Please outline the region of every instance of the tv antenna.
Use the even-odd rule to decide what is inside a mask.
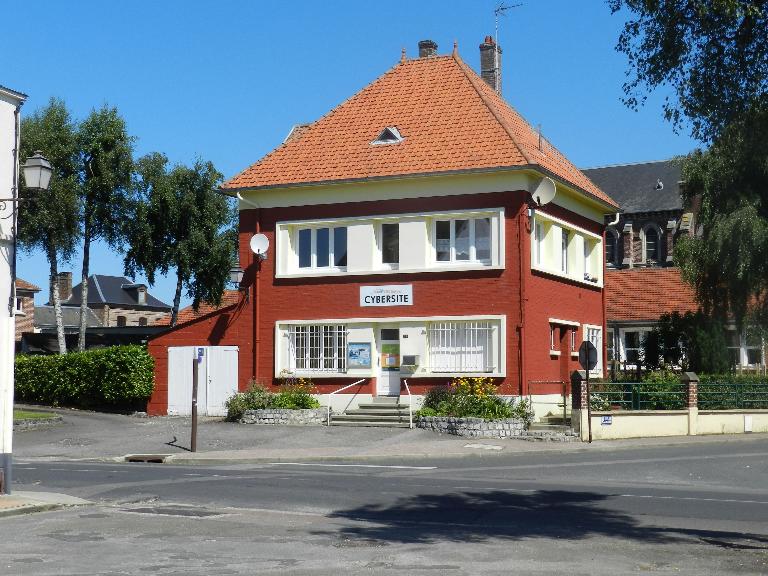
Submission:
[[[506,12],[514,8],[520,7],[524,4],[520,3],[510,5],[506,5],[503,1],[498,4],[494,10],[495,22],[495,29],[494,64],[494,79],[496,88],[499,94],[501,94],[499,60],[499,45],[498,41],[499,27],[499,16],[506,16]]]

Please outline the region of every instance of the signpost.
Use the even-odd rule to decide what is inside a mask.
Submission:
[[[589,377],[590,371],[596,367],[598,359],[598,353],[596,348],[592,342],[584,340],[579,348],[579,365],[585,370],[586,376],[586,396],[588,423],[588,442],[592,443],[591,401],[591,395]]]
[[[197,348],[197,355],[193,362],[192,400],[191,417],[192,417],[191,428],[190,452],[196,452],[198,415],[197,405],[199,374],[199,366],[202,362],[205,351],[205,348]]]

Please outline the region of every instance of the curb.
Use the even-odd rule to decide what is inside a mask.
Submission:
[[[23,515],[60,509],[66,506],[62,504],[57,504],[41,503],[39,504],[23,503],[15,507],[4,509],[0,509],[0,518]]]

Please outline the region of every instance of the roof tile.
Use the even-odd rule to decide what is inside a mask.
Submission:
[[[674,267],[667,268],[638,268],[607,271],[605,284],[606,298],[606,321],[657,321],[663,313],[697,311],[698,307],[692,288],[683,281],[679,269]]]
[[[225,189],[242,189],[308,183],[433,173],[533,166],[548,172],[612,207],[617,205],[557,150],[537,134],[530,125],[469,67],[456,55],[407,60],[398,64],[362,90],[295,135],[257,162],[224,184]],[[386,126],[396,126],[404,139],[398,144],[374,145],[370,144]]]

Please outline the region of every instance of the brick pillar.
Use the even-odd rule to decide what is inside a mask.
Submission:
[[[586,409],[586,397],[587,393],[586,374],[584,370],[576,370],[571,375],[572,405],[572,409]]]
[[[634,238],[632,222],[625,222],[622,232],[622,240],[623,254],[622,267],[633,267],[634,260],[633,255],[633,242]]]
[[[688,413],[688,435],[697,435],[698,411],[698,390],[699,378],[694,372],[685,372],[681,377],[681,384],[686,388],[686,402]]]

